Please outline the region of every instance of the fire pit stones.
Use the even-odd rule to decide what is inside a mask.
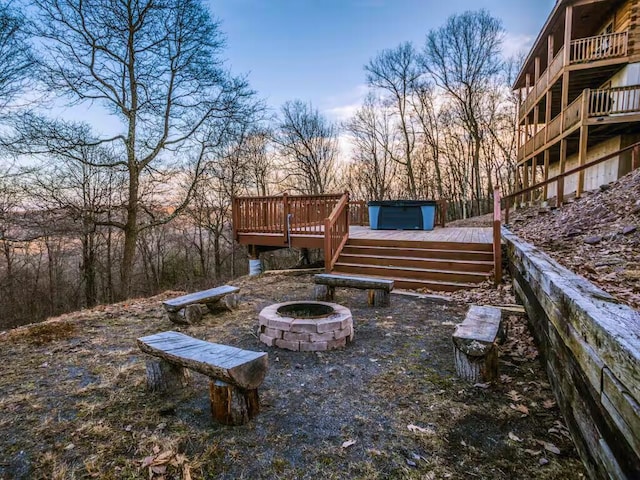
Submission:
[[[271,305],[263,309],[259,314],[260,340],[267,345],[295,351],[323,351],[341,348],[354,339],[353,320],[349,308],[334,303],[307,301],[296,301]]]

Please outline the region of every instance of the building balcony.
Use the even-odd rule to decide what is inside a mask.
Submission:
[[[587,65],[623,58],[628,55],[628,31],[614,33],[582,38],[571,41],[570,46],[568,66],[576,66]],[[557,53],[548,67],[539,77],[534,85],[530,87],[519,109],[519,118],[523,118],[548,90],[559,78],[565,66],[565,48],[563,45]]]
[[[567,108],[534,134],[520,148],[518,152],[518,162],[528,159],[533,155],[539,153],[565,135],[583,125],[605,125],[609,123],[623,123],[629,121],[640,121],[640,85],[633,85],[603,89],[585,89]]]

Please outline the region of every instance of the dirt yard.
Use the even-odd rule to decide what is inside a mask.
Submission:
[[[265,275],[258,279],[243,279],[241,309],[205,316],[201,325],[178,329],[192,336],[249,349],[269,351],[269,371],[260,392],[262,412],[247,426],[229,427],[213,424],[209,410],[207,378],[195,374],[192,386],[170,396],[145,392],[145,357],[135,346],[136,337],[176,328],[166,317],[159,302],[175,292],[144,300],[98,308],[0,334],[0,479],[76,478],[125,479],[243,479],[374,479],[378,478],[439,479],[491,478],[496,479],[580,479],[585,473],[562,421],[523,318],[508,317],[508,341],[501,347],[500,382],[472,386],[455,379],[451,335],[455,324],[462,321],[470,295],[448,303],[393,294],[389,308],[369,308],[365,291],[338,289],[336,301],[352,310],[355,326],[355,341],[344,350],[320,353],[297,353],[264,346],[256,337],[258,311],[272,302],[312,298],[311,278]]]

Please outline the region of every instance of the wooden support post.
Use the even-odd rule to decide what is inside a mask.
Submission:
[[[584,124],[580,127],[579,152],[579,166],[583,166],[586,161],[587,152],[588,132],[588,126]],[[581,195],[584,190],[584,178],[585,170],[581,170],[578,174],[578,180],[576,190],[576,198],[580,198]]]
[[[500,187],[495,187],[493,190],[493,259],[494,275],[493,275],[495,284],[498,285],[502,282],[502,236],[500,230],[501,216],[502,216],[500,196]]]
[[[497,185],[494,189],[494,210],[493,233],[494,272],[494,281],[496,286],[500,284],[502,280],[502,257],[501,234],[501,203],[500,190]]]
[[[548,180],[549,176],[550,151],[548,149],[544,151],[544,154],[543,179],[545,182]],[[548,197],[548,186],[546,183],[543,188],[543,201],[546,201]]]
[[[534,156],[532,160],[531,184],[533,187],[536,183],[537,158],[537,156]],[[530,191],[530,202],[535,202],[536,198],[535,197],[535,190]]]
[[[640,146],[637,146],[633,148],[632,153],[632,170],[634,170],[638,168],[640,168]]]
[[[163,360],[146,360],[147,388],[151,391],[164,392],[168,392],[183,388],[189,384],[190,376],[189,370],[178,365],[173,364]]]
[[[564,203],[564,177],[565,165],[567,149],[567,139],[562,139],[560,145],[560,152],[559,171],[557,183],[557,195],[556,206],[559,207]]]
[[[524,189],[528,188],[530,186],[529,179],[529,170],[528,161],[523,164],[523,185]],[[530,192],[525,194],[521,200],[523,202],[527,202],[530,198]]]
[[[213,418],[220,423],[227,425],[242,425],[247,423],[259,413],[259,398],[257,389],[244,390],[219,380],[212,380],[210,383],[210,393],[211,409]]]
[[[571,56],[571,43],[572,35],[573,13],[573,5],[567,5],[565,9],[565,19],[564,42],[564,59],[563,63],[565,67],[570,64]]]

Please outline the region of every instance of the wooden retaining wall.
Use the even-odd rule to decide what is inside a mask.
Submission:
[[[526,308],[554,393],[584,464],[592,479],[640,479],[640,312],[620,304],[612,297],[586,280],[561,266],[544,253],[503,228],[502,233],[515,290]]]

